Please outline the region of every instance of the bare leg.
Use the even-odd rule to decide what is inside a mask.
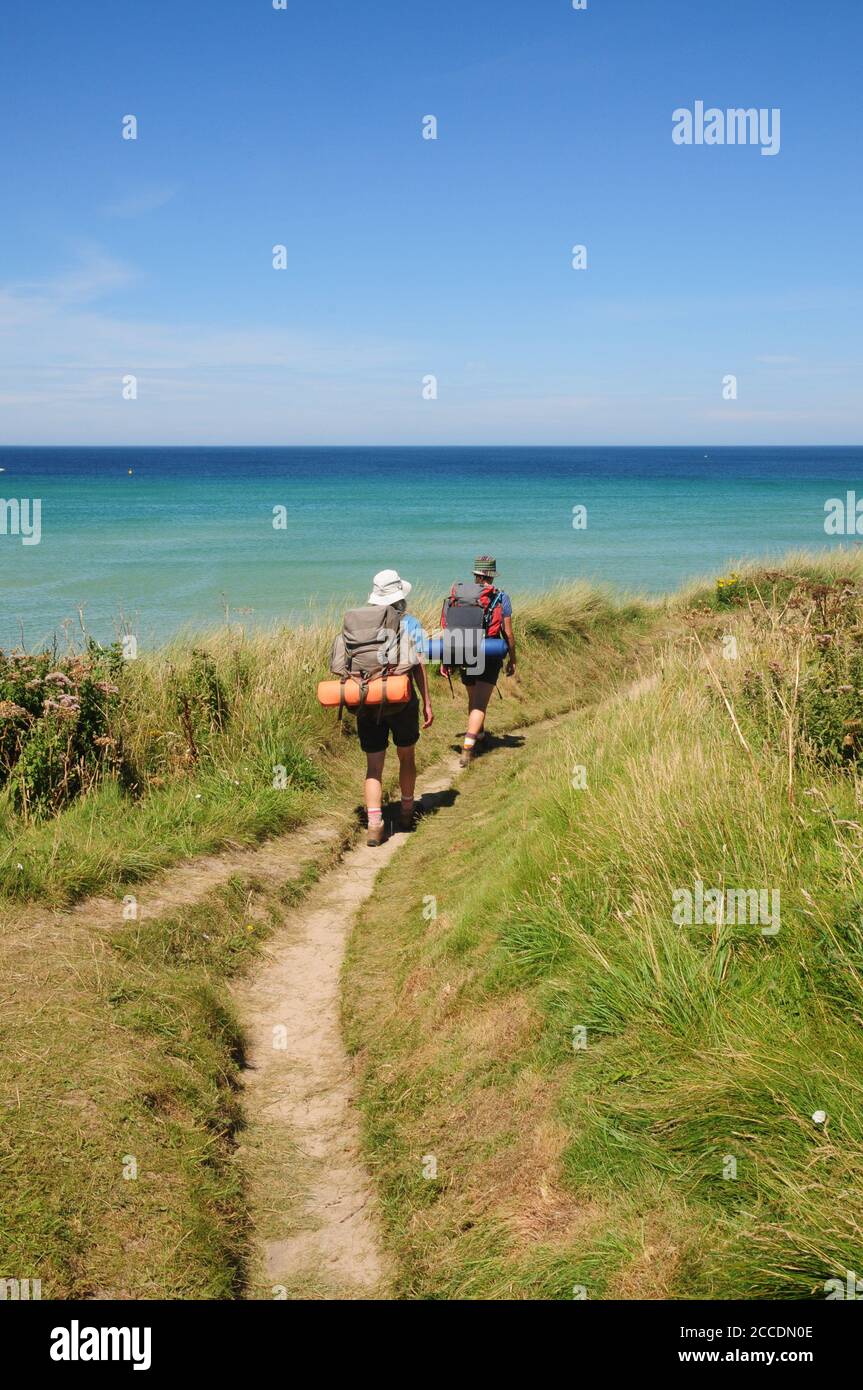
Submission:
[[[367,766],[364,787],[364,801],[367,811],[381,811],[382,803],[382,776],[386,754],[385,750],[378,753],[367,753]]]
[[[417,773],[415,757],[415,746],[396,748],[399,760],[399,775],[402,803],[413,803]]]
[[[478,681],[468,688],[469,698],[469,716],[467,730],[467,735],[475,739],[483,730],[486,710],[494,688],[493,684],[485,681]]]

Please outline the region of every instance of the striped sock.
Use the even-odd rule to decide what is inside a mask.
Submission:
[[[465,749],[473,748],[476,742],[476,737],[469,735],[465,735],[463,745]]]
[[[368,808],[368,819],[369,825],[379,824],[382,820],[382,808]]]

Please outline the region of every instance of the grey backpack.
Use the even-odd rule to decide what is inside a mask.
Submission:
[[[393,606],[365,605],[345,612],[342,631],[336,638],[331,651],[330,670],[339,677],[355,676],[370,679],[386,674],[402,673],[410,667],[399,663],[399,645],[401,616]]]
[[[412,661],[400,661],[400,657],[409,654],[400,651],[401,615],[395,608],[368,604],[344,613],[342,632],[336,638],[331,649],[330,670],[341,679],[343,693],[345,678],[354,677],[361,683],[361,709],[365,702],[366,683],[378,677],[405,673],[411,669]],[[382,703],[376,706],[378,719],[392,706]],[[339,720],[345,707],[343,695],[339,707]]]

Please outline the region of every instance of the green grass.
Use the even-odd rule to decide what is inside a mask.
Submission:
[[[851,576],[859,591],[830,610],[837,625],[828,640],[812,613],[810,589],[787,576],[806,576],[806,557],[794,557],[775,577],[749,570],[735,602],[679,608],[681,627],[634,698],[608,697],[514,755],[489,754],[462,784],[452,819],[431,821],[383,875],[355,933],[346,978],[346,1024],[361,1064],[366,1151],[382,1192],[388,1239],[401,1271],[400,1293],[411,1298],[572,1298],[580,1285],[594,1298],[823,1298],[825,1280],[863,1267],[863,1196],[853,1176],[863,1160],[863,900],[858,883],[863,844],[856,763],[836,763],[833,728],[820,712],[835,705],[836,653],[855,650],[860,628],[860,558],[811,562],[811,580]],[[781,930],[763,937],[758,924],[676,925],[672,894],[698,880],[708,886],[780,889]],[[737,660],[723,660],[722,637],[737,638]],[[859,713],[863,691],[842,687],[842,697]],[[437,1156],[438,1179],[423,1178],[422,1159]],[[575,765],[586,768],[586,790],[571,785]],[[437,919],[422,916],[429,894],[437,898]]]
[[[177,647],[131,667],[116,726],[140,777],[135,793],[106,777],[52,819],[22,819],[6,798],[0,812],[6,842],[0,852],[0,971],[11,984],[0,1020],[0,1269],[5,1277],[40,1278],[45,1298],[235,1298],[246,1293],[249,1279],[249,1198],[236,1149],[244,1134],[237,1086],[243,1045],[228,988],[328,864],[333,844],[280,887],[244,874],[179,910],[124,922],[119,900],[115,921],[44,910],[98,890],[120,895],[178,861],[226,845],[244,845],[307,822],[323,810],[337,811],[348,834],[363,766],[352,722],[340,729],[314,702],[314,682],[325,671],[329,634],[310,632],[244,639],[224,634],[207,642],[231,712],[221,728],[204,728],[204,711],[196,710],[198,760],[187,760],[170,690],[189,653]],[[515,728],[586,699],[601,671],[635,660],[651,639],[649,611],[623,608],[583,590],[551,597],[543,634],[522,632],[522,675],[494,710],[496,729]],[[439,678],[434,691],[439,720],[420,748],[426,766],[450,746],[465,717],[463,693],[454,705]],[[289,788],[275,792],[269,775],[274,761],[289,766]],[[540,600],[522,609],[526,625],[543,618]],[[138,1177],[124,1177],[132,1158]]]
[[[618,604],[591,589],[561,590],[517,607],[521,678],[489,712],[498,734],[560,715],[556,725],[483,755],[458,785],[454,805],[426,819],[384,872],[352,939],[345,980],[345,1031],[360,1066],[366,1158],[377,1184],[402,1297],[427,1298],[820,1298],[825,1279],[863,1270],[863,1199],[855,1176],[863,1159],[863,913],[858,720],[862,715],[863,555],[787,558],[768,571],[742,565],[731,589],[710,582],[667,604]],[[281,888],[243,874],[181,910],[129,923],[45,911],[96,889],[118,894],[183,858],[298,827],[327,808],[351,825],[363,767],[352,724],[339,731],[313,700],[330,635],[311,631],[245,638],[225,633],[206,640],[226,704],[215,721],[183,646],[141,661],[121,693],[117,730],[138,773],[134,788],[105,777],[53,819],[24,819],[0,802],[0,970],[11,985],[0,1023],[0,1268],[10,1277],[43,1279],[43,1297],[236,1298],[248,1291],[249,1203],[236,1147],[244,1136],[237,1084],[243,1047],[228,988],[326,865],[332,845]],[[780,889],[781,932],[768,937],[751,925],[675,925],[671,895],[699,879],[707,886]],[[465,713],[436,678],[436,725],[419,750],[425,766],[452,745]],[[200,693],[191,715],[196,756],[176,712],[176,682]],[[271,763],[290,767],[289,788],[273,791]],[[290,1147],[255,1161],[294,1164]],[[122,1176],[131,1154],[139,1177]]]
[[[222,1298],[235,1296],[241,1280],[246,1218],[241,1176],[233,1160],[234,1137],[242,1122],[236,1091],[241,1039],[222,987],[256,947],[242,927],[255,893],[252,886],[235,880],[211,896],[206,903],[159,922],[119,923],[116,931],[90,935],[83,924],[40,938],[35,945],[22,933],[4,932],[4,961],[19,983],[3,1017],[3,1123],[0,1132],[0,1171],[4,1193],[0,1261],[4,1269],[27,1270],[42,1280],[43,1297]]]

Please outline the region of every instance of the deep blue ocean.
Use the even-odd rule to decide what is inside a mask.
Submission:
[[[364,601],[374,571],[393,566],[422,589],[442,590],[468,573],[477,552],[496,555],[501,586],[516,594],[581,577],[632,592],[664,592],[695,576],[723,572],[741,559],[840,543],[824,533],[825,501],[854,488],[863,499],[863,447],[259,448],[46,448],[0,447],[0,496],[5,502],[5,534],[0,530],[0,646],[40,644],[83,610],[87,631],[105,641],[123,624],[149,644],[177,631],[212,627],[229,618],[249,625],[308,619],[334,603]],[[42,510],[38,545],[13,532],[14,500],[25,523],[37,498]],[[587,508],[586,528],[573,528],[575,507]],[[286,509],[286,527],[274,529],[274,508]]]

